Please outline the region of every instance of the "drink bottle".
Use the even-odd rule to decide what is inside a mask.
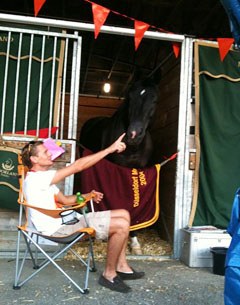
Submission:
[[[77,199],[76,200],[78,204],[80,204],[84,202],[85,200],[83,196],[82,197],[81,192],[77,192],[76,195]]]
[[[84,198],[81,194],[81,192],[77,192],[76,194],[77,200],[76,200],[78,204],[81,204],[86,201],[85,200]],[[86,214],[88,211],[88,207],[86,206],[82,208],[81,209],[80,213],[82,214],[83,209]]]

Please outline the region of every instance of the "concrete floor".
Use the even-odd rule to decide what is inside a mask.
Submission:
[[[50,265],[27,283],[19,290],[12,290],[14,280],[15,264],[15,260],[0,259],[0,305],[11,305],[15,304],[20,305],[26,304],[43,305],[62,305],[66,304],[71,305],[130,305],[214,305],[224,305],[223,298],[224,276],[214,275],[211,268],[190,268],[178,261],[169,259],[149,260],[132,260],[131,265],[137,270],[144,270],[146,274],[145,278],[133,281],[127,281],[132,288],[132,292],[125,294],[111,291],[101,286],[97,282],[99,277],[104,267],[104,262],[97,262],[98,271],[90,274],[89,283],[90,293],[84,295],[78,292],[76,288],[67,281],[60,273],[57,269]],[[81,267],[76,265],[76,261],[71,261],[63,260],[59,263],[67,269],[76,278],[81,278]],[[31,271],[31,265],[29,261],[27,269]]]

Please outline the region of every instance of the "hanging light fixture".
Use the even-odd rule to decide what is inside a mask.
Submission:
[[[111,89],[111,86],[109,82],[105,82],[103,87],[103,91],[106,93],[109,93]]]

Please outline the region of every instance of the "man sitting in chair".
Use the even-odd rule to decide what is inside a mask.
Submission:
[[[126,149],[126,145],[122,140],[125,134],[123,134],[111,145],[107,148],[91,155],[77,159],[74,163],[58,170],[50,170],[53,164],[50,153],[42,141],[30,141],[22,150],[22,161],[24,165],[28,167],[30,171],[28,172],[24,182],[24,194],[29,205],[34,205],[40,203],[42,208],[55,209],[57,202],[65,206],[76,205],[76,195],[65,196],[56,185],[67,177],[71,175],[84,170],[92,166],[109,154],[116,152],[120,153]],[[129,232],[130,220],[130,216],[128,211],[124,209],[116,209],[118,210],[105,211],[90,213],[86,215],[90,227],[94,228],[96,232],[96,239],[108,239],[107,254],[105,269],[99,279],[99,284],[113,290],[121,292],[128,292],[132,289],[122,280],[138,279],[144,276],[144,272],[137,272],[130,267],[126,259],[126,250]],[[31,220],[37,230],[47,235],[63,236],[71,234],[79,229],[87,226],[85,222],[84,217],[80,217],[79,222],[71,225],[62,224],[61,218],[52,218],[38,211],[31,209],[30,214]],[[102,193],[94,191],[94,201],[99,203],[103,197]]]

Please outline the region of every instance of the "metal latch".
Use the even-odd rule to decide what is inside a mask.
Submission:
[[[189,170],[195,170],[196,160],[196,152],[190,151],[189,154]]]

